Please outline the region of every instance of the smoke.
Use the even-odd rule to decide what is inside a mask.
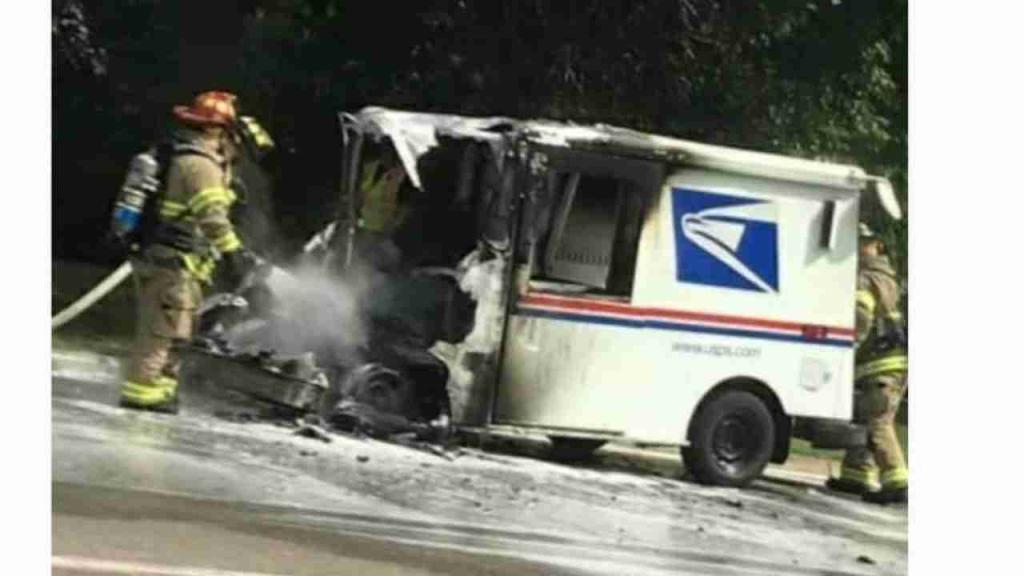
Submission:
[[[346,364],[358,358],[368,339],[367,326],[361,304],[370,287],[367,279],[344,281],[317,264],[301,264],[287,269],[274,267],[265,281],[263,288],[267,297],[264,310],[258,310],[255,317],[232,328],[227,334],[228,343],[233,349],[246,352],[271,351],[280,356],[293,356],[313,352],[319,365]]]

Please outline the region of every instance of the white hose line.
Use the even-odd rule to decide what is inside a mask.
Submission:
[[[126,260],[124,263],[84,295],[52,318],[52,330],[56,330],[88,309],[119,285],[132,273],[131,262]]]

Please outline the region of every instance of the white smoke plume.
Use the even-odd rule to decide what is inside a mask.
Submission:
[[[280,356],[292,356],[313,352],[320,366],[352,360],[358,349],[366,344],[368,334],[360,303],[370,287],[367,277],[344,281],[316,264],[305,264],[286,269],[274,267],[266,280],[266,286],[272,296],[270,310],[233,328],[227,335],[228,343],[233,349],[246,352],[271,351]]]

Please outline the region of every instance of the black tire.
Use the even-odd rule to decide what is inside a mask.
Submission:
[[[563,462],[569,462],[586,460],[598,449],[606,443],[604,440],[558,436],[551,436],[550,439],[552,446],[550,453],[551,459]]]
[[[772,455],[775,441],[775,425],[771,412],[762,400],[750,392],[731,390],[711,398],[703,405],[691,424],[689,437],[690,445],[681,449],[682,456],[686,469],[702,484],[736,487],[744,486],[760,476]]]

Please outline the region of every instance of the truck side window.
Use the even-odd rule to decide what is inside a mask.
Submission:
[[[537,291],[569,292],[594,296],[630,296],[641,217],[642,196],[629,180],[572,173],[560,175],[557,181],[559,187],[547,231],[538,246],[530,289]]]

